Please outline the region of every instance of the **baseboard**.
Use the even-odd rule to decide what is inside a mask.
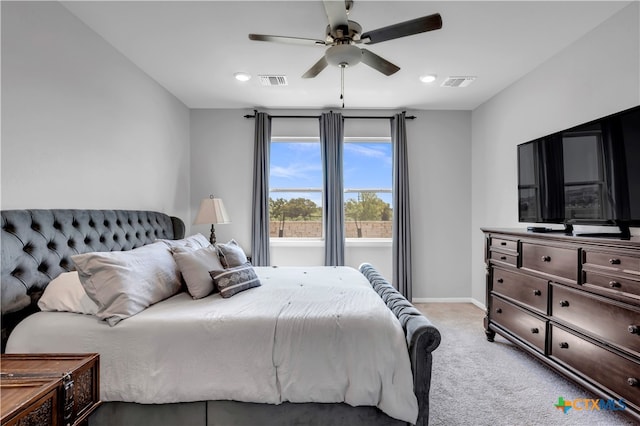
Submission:
[[[486,310],[486,306],[482,303],[473,298],[412,298],[412,303],[470,303],[474,305],[483,310]]]

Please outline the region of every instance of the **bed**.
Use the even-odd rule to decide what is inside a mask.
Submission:
[[[211,425],[250,424],[417,424],[428,425],[429,393],[433,351],[440,343],[440,332],[370,265],[362,264],[359,271],[344,267],[299,267],[295,268],[251,267],[262,284],[225,299],[216,293],[196,300],[182,290],[111,326],[96,316],[65,312],[38,312],[37,301],[51,280],[72,271],[80,253],[141,252],[169,240],[185,241],[183,221],[158,212],[111,210],[13,210],[2,212],[2,300],[3,348],[8,334],[7,352],[97,352],[101,354],[101,398],[106,401],[90,420],[90,424],[188,424]],[[350,352],[359,340],[369,349]]]

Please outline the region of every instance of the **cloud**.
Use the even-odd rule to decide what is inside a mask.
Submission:
[[[270,174],[272,177],[276,177],[288,179],[307,179],[319,176],[318,172],[322,172],[322,168],[320,164],[291,163],[291,164],[284,166],[272,165],[270,169]]]
[[[364,146],[360,144],[350,143],[345,143],[344,146],[345,151],[349,151],[356,154],[368,157],[381,158],[390,158],[389,154],[387,153],[385,148],[382,147],[378,148],[373,148],[369,146]]]

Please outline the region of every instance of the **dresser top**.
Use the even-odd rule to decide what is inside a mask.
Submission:
[[[596,236],[588,234],[577,235],[571,234],[565,234],[563,230],[555,232],[539,232],[529,231],[524,228],[480,228],[484,233],[493,234],[509,235],[521,239],[536,239],[548,241],[552,240],[570,243],[579,244],[598,245],[610,247],[635,248],[640,250],[640,236],[632,236],[628,239],[624,239],[610,236]]]

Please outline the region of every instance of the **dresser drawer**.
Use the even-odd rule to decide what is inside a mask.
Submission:
[[[525,304],[543,314],[547,314],[548,281],[544,279],[525,275],[517,272],[514,272],[498,268],[493,268],[493,291],[503,296],[514,299],[520,303]]]
[[[640,308],[636,308],[609,300],[602,297],[592,295],[558,285],[552,285],[551,312],[553,319],[557,319],[576,326],[584,330],[593,336],[597,336],[603,340],[640,355]]]
[[[584,249],[584,264],[602,268],[610,270],[627,272],[630,273],[640,274],[640,258],[631,256],[595,251],[590,249]]]
[[[572,248],[553,247],[549,246],[529,243],[522,243],[522,268],[547,274],[567,279],[577,283],[578,276],[578,249]]]
[[[508,254],[500,252],[495,251],[491,251],[490,254],[490,259],[496,261],[503,262],[513,266],[517,266],[518,257],[517,254]]]
[[[632,403],[637,410],[640,406],[640,363],[614,353],[602,347],[587,341],[552,324],[550,327],[551,343],[549,350],[551,357],[561,362],[589,378],[624,399],[627,404]]]
[[[491,237],[490,243],[490,247],[495,248],[497,248],[505,250],[509,250],[517,252],[517,240],[510,240],[499,238]]]
[[[583,270],[583,284],[588,287],[589,286],[597,287],[598,289],[607,291],[605,293],[617,294],[625,296],[629,296],[637,299],[640,298],[640,276],[637,280],[602,274],[597,272]]]
[[[543,320],[512,304],[498,297],[491,297],[491,303],[492,311],[489,318],[496,324],[501,326],[536,348],[541,352],[545,352],[546,330],[546,321]]]

